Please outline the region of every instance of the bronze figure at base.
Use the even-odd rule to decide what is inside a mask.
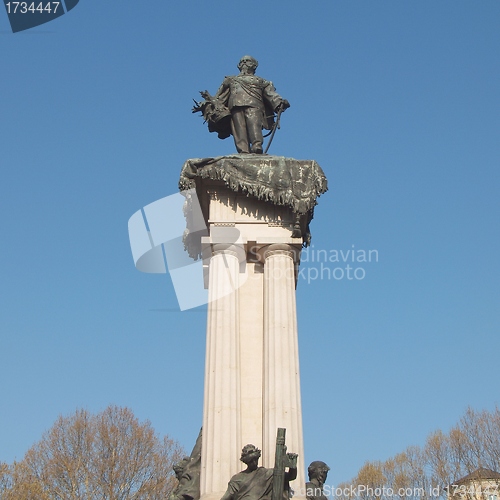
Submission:
[[[244,447],[242,451],[240,460],[247,465],[247,468],[241,472],[234,475],[230,480],[228,484],[228,488],[221,500],[271,500],[273,491],[273,478],[275,470],[268,468],[257,466],[261,455],[261,450],[250,444]],[[289,452],[287,456],[290,461],[290,466],[288,472],[285,472],[283,499],[288,500],[290,497],[290,489],[289,482],[295,479],[297,475],[296,461],[297,455]]]
[[[309,482],[306,483],[306,496],[307,500],[328,500],[324,494],[323,490],[323,486],[326,480],[328,472],[330,469],[327,464],[321,461],[315,461],[310,464],[308,468],[308,472]]]

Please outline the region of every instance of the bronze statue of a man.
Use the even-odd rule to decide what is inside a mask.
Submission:
[[[274,115],[288,108],[290,104],[277,93],[272,83],[254,74],[259,62],[254,58],[247,55],[241,58],[238,65],[239,75],[226,77],[215,95],[211,96],[207,91],[201,93],[205,100],[194,107],[193,112],[201,111],[209,126],[209,131],[218,133],[219,138],[223,139],[232,134],[238,153],[263,153],[263,129],[269,130],[273,127]]]
[[[250,444],[243,447],[240,460],[247,465],[247,468],[241,472],[234,475],[229,482],[227,490],[221,500],[271,500],[272,496],[274,469],[267,468],[258,466],[258,462],[261,455],[261,451],[253,445]],[[285,483],[284,487],[283,498],[287,500],[290,498],[290,490],[289,481],[294,480],[297,476],[297,472],[296,463],[297,455],[293,453],[289,453],[288,458],[295,466],[290,466],[288,472],[285,472]]]
[[[306,496],[307,500],[328,500],[324,494],[323,490],[323,486],[326,480],[328,472],[330,469],[327,464],[321,461],[315,461],[310,464],[308,468],[308,472],[309,482],[306,483]]]

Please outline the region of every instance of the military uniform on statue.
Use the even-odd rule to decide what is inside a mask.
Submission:
[[[278,94],[271,82],[254,75],[258,64],[257,60],[250,56],[243,56],[238,65],[239,75],[226,77],[214,97],[207,92],[200,92],[206,101],[199,103],[193,108],[193,112],[201,111],[205,119],[209,124],[209,130],[217,132],[221,139],[233,135],[237,152],[263,154],[263,129],[271,130],[274,122],[274,114],[289,108],[289,103]]]

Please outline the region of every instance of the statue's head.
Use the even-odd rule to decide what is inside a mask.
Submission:
[[[258,62],[255,58],[251,57],[253,56],[245,55],[240,60],[238,64],[238,68],[241,72],[245,65],[248,68],[249,72],[254,73],[256,69],[258,66]]]
[[[174,463],[173,469],[177,479],[180,479],[182,475],[187,464],[189,463],[190,459],[189,457],[184,457],[184,458],[175,464]]]
[[[258,461],[261,455],[261,450],[251,444],[249,444],[243,447],[240,460],[247,465],[251,462],[256,461]]]
[[[308,468],[308,472],[309,480],[318,479],[322,484],[326,480],[327,474],[330,469],[328,465],[321,461],[313,461]]]

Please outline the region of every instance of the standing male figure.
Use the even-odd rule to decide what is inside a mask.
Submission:
[[[248,467],[245,470],[234,475],[229,482],[227,490],[221,500],[271,500],[273,487],[273,477],[274,469],[267,468],[258,466],[258,462],[261,455],[261,450],[250,444],[243,447],[240,460]],[[283,500],[289,500],[290,496],[290,487],[289,482],[293,480],[297,477],[297,470],[296,465],[297,455],[293,453],[288,454],[291,465],[285,475],[285,481],[283,495]]]
[[[209,124],[209,130],[218,132],[219,138],[225,138],[232,133],[238,153],[263,153],[263,138],[262,129],[271,129],[274,122],[274,113],[287,109],[291,105],[277,93],[272,83],[254,74],[259,62],[254,58],[247,55],[241,58],[238,65],[239,75],[226,77],[217,92],[212,98],[207,91],[200,93],[207,100],[193,108],[193,112],[201,111],[205,119]],[[230,116],[230,132],[227,126],[227,120]]]
[[[308,470],[309,482],[306,483],[306,500],[328,500],[324,494],[323,487],[327,477],[328,472],[330,469],[327,464],[321,461],[314,461],[309,465]]]

